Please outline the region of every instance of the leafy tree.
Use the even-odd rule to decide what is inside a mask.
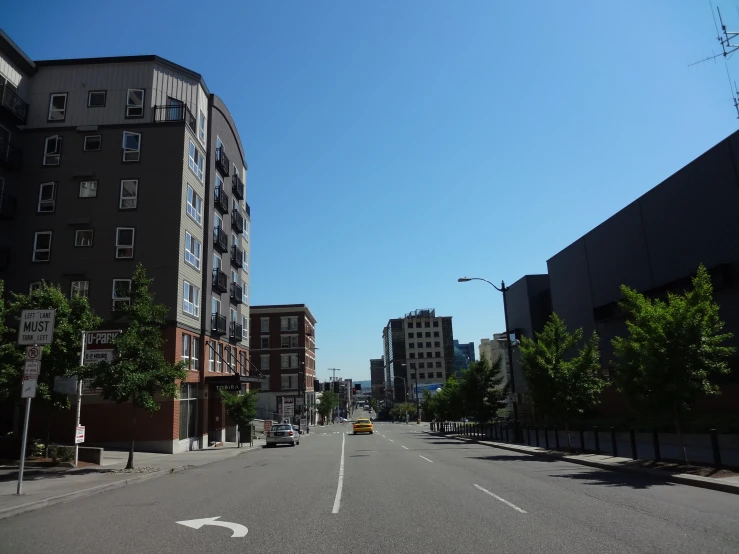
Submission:
[[[420,403],[421,409],[424,416],[428,421],[434,421],[438,420],[438,408],[437,403],[436,396],[427,389],[423,389],[423,397]]]
[[[330,421],[334,410],[339,404],[339,396],[333,391],[324,391],[321,395],[319,405],[318,403],[317,411],[324,421]]]
[[[376,415],[378,412],[378,407],[379,409],[378,400],[375,398],[370,398],[369,402],[371,408],[374,412]]]
[[[154,295],[150,290],[152,279],[148,278],[142,265],[138,264],[131,279],[130,304],[121,306],[119,314],[126,317],[128,325],[113,341],[115,357],[113,363],[102,362],[86,368],[85,377],[92,379],[92,386],[101,389],[103,398],[114,401],[119,404],[131,402],[131,438],[127,469],[133,469],[136,416],[137,407],[154,414],[160,407],[155,396],[160,395],[167,398],[176,398],[178,391],[178,380],[185,380],[187,372],[184,362],[172,363],[166,360],[163,351],[165,340],[162,332],[166,322],[167,307],[155,302]]]
[[[552,314],[542,331],[536,334],[535,339],[523,338],[519,347],[521,364],[535,408],[542,414],[564,424],[568,440],[568,449],[571,448],[570,422],[581,417],[584,412],[598,403],[600,394],[607,384],[600,376],[599,338],[594,331],[589,340],[585,341],[582,347],[577,347],[583,339],[583,332],[580,328],[570,335],[564,322],[556,314]]]
[[[500,357],[492,364],[483,356],[480,361],[471,363],[467,370],[463,370],[460,385],[461,394],[466,414],[479,423],[487,423],[496,417],[499,410],[505,403],[506,391],[502,386],[504,379],[502,371],[502,358]]]
[[[21,386],[26,347],[15,344],[22,311],[28,309],[55,309],[55,325],[52,344],[42,347],[41,372],[39,376],[35,400],[46,405],[48,419],[46,446],[48,455],[49,432],[55,410],[70,409],[70,400],[68,396],[57,393],[53,388],[55,376],[74,376],[79,372],[82,337],[82,332],[95,330],[100,324],[102,320],[94,314],[89,305],[87,298],[75,296],[70,299],[58,286],[43,282],[41,287],[27,294],[12,293],[10,303],[7,308],[3,305],[0,314],[2,321],[0,329],[0,337],[3,343],[0,347],[0,398],[13,399],[18,397]],[[0,284],[0,296],[4,293]]]
[[[257,415],[257,401],[260,390],[246,391],[244,394],[232,394],[226,391],[221,391],[221,398],[225,406],[225,409],[230,418],[238,425],[239,431],[239,448],[242,442],[241,432],[246,430]]]
[[[435,394],[435,413],[440,421],[452,421],[457,419],[463,414],[462,403],[462,394],[460,382],[455,375],[451,375],[441,389]]]
[[[714,381],[716,377],[731,372],[726,360],[736,349],[724,344],[733,334],[723,332],[724,323],[719,316],[719,307],[713,300],[713,290],[710,277],[705,267],[700,264],[696,276],[692,279],[693,289],[682,294],[668,294],[667,300],[650,299],[626,286],[621,287],[623,298],[620,305],[629,314],[627,324],[628,338],[618,337],[612,341],[617,362],[616,385],[638,407],[671,413],[681,444],[686,465],[688,461],[682,433],[681,419],[691,408],[699,395],[716,395],[721,392]]]

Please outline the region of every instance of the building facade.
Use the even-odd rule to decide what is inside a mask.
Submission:
[[[381,357],[380,359],[370,359],[371,394],[373,398],[382,399],[385,386],[385,366],[384,361]]]
[[[437,384],[442,384],[456,371],[452,322],[452,317],[437,317],[433,309],[411,311],[402,318],[391,319],[383,331],[386,389],[395,402],[414,399],[421,390]]]
[[[474,343],[460,343],[455,338],[454,343],[455,367],[457,377],[461,376],[461,372],[466,369],[468,369],[471,362],[475,362],[475,347]]]
[[[171,453],[235,439],[235,427],[227,421],[218,389],[244,389],[254,377],[249,365],[248,336],[249,207],[246,201],[246,161],[238,131],[222,100],[210,92],[201,75],[155,55],[38,61],[17,84],[8,85],[18,75],[8,69],[13,60],[4,41],[1,67],[5,99],[13,88],[13,105],[26,116],[22,130],[10,128],[10,140],[21,152],[21,161],[10,178],[3,177],[3,195],[13,196],[14,216],[0,221],[1,276],[9,290],[25,293],[44,282],[58,284],[66,293],[87,297],[93,310],[104,320],[103,328],[126,326],[116,315],[120,306],[130,302],[131,275],[139,262],[147,269],[157,301],[168,307],[165,353],[169,361],[186,361],[189,371],[178,400],[166,400],[136,440],[141,448]],[[83,398],[82,419],[90,444],[117,445],[127,441],[130,410],[105,401],[93,392]],[[228,189],[225,209],[219,203]]]
[[[301,414],[305,414],[309,424],[316,424],[316,415],[314,383],[316,375],[315,318],[308,307],[303,304],[287,304],[285,305],[272,305],[252,306],[250,311],[251,321],[251,348],[252,360],[256,368],[267,378],[259,384],[260,392],[258,403],[259,417],[281,421],[286,418],[298,424]]]

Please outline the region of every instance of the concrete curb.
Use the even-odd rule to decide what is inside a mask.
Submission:
[[[709,477],[696,476],[685,474],[671,474],[665,471],[654,469],[604,463],[568,455],[560,452],[541,449],[537,451],[521,448],[505,443],[499,443],[491,441],[480,441],[475,439],[445,434],[429,431],[424,431],[431,435],[449,438],[465,442],[472,442],[483,445],[539,457],[549,457],[580,465],[602,469],[645,475],[652,477],[658,480],[724,492],[739,495],[739,485],[720,481]]]
[[[0,509],[0,520],[77,499],[94,495],[99,493],[124,487],[128,485],[142,482],[191,469],[205,467],[217,463],[257,450],[260,446],[255,446],[235,453],[227,457],[202,464],[192,465],[183,465],[139,475],[117,481],[51,497],[41,499],[11,507]]]

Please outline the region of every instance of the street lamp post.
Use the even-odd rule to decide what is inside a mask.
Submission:
[[[510,385],[512,397],[513,417],[514,428],[513,433],[515,441],[519,442],[519,423],[513,363],[513,352],[509,324],[507,306],[507,293],[510,287],[506,287],[505,283],[502,279],[500,288],[487,279],[474,277],[460,277],[457,282],[466,282],[474,280],[484,281],[503,294],[504,316],[506,331],[506,338],[510,379]]]

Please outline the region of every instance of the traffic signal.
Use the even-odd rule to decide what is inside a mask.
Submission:
[[[352,394],[356,394],[356,388],[352,388]]]

